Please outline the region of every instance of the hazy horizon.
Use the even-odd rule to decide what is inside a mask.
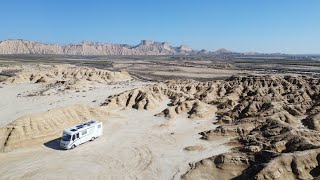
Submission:
[[[320,1],[313,0],[309,1],[289,0],[278,1],[274,0],[264,1],[245,0],[240,2],[218,0],[213,2],[206,0],[199,2],[187,2],[179,0],[173,2],[168,0],[153,2],[141,0],[131,2],[127,0],[119,1],[90,1],[78,0],[64,1],[60,0],[47,2],[35,0],[23,2],[15,0],[2,3],[0,36],[0,40],[13,39],[22,39],[46,43],[62,44],[77,43],[84,41],[107,42],[111,43],[137,45],[142,39],[169,43],[174,46],[185,45],[198,50],[204,49],[212,51],[222,48],[238,52],[282,53],[291,54],[320,54],[320,48],[317,44],[320,40],[320,29],[319,16]]]

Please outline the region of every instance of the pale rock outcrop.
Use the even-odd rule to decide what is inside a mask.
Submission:
[[[139,45],[134,46],[123,44],[100,43],[94,42],[83,42],[79,44],[58,45],[54,44],[49,44],[24,40],[7,40],[3,41],[0,41],[0,54],[48,54],[71,55],[163,55],[186,54],[196,54],[199,52],[185,46],[173,47],[165,42],[157,42],[144,40],[143,39]]]
[[[200,82],[188,80],[168,81],[137,90],[129,91],[120,100],[117,95],[106,100],[121,107],[141,109],[136,107],[147,107],[148,101],[155,106],[164,99],[171,99],[167,108],[157,115],[172,119],[176,118],[181,114],[185,114],[190,118],[198,118],[211,119],[212,115],[218,115],[219,128],[199,133],[202,140],[213,141],[219,136],[227,136],[240,144],[229,153],[220,155],[205,159],[190,165],[190,169],[181,178],[186,179],[298,179],[311,179],[319,177],[319,150],[320,146],[319,119],[320,80],[303,76],[296,77],[292,76],[235,76],[223,81]],[[154,102],[151,97],[157,97]],[[130,99],[128,94],[134,95]],[[129,106],[124,102],[128,102]]]
[[[90,119],[98,119],[104,121],[111,116],[110,112],[105,110],[101,108],[97,108],[81,105],[72,105],[74,106],[63,107],[50,110],[46,112],[23,116],[17,119],[5,127],[0,128],[0,151],[10,151],[18,148],[31,146],[38,144],[42,144],[46,142],[55,138],[61,137],[61,132],[66,128],[87,120]]]
[[[105,70],[87,67],[82,67],[71,65],[31,65],[29,66],[24,66],[24,68],[16,67],[4,68],[0,68],[0,73],[8,74],[8,71],[14,71],[10,75],[3,80],[3,82],[15,84],[20,83],[37,83],[43,85],[43,89],[35,93],[38,95],[44,95],[50,92],[46,92],[46,90],[55,89],[59,91],[67,90],[71,90],[88,89],[96,84],[104,84],[122,82],[129,81],[133,78],[126,72],[116,72]]]

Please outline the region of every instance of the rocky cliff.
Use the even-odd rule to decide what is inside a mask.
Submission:
[[[7,40],[3,41],[0,41],[0,54],[48,54],[71,55],[172,55],[181,54],[179,55],[188,54],[197,54],[200,52],[185,46],[174,47],[164,42],[156,42],[152,41],[142,40],[140,44],[134,46],[123,44],[100,43],[94,42],[83,42],[79,44],[58,45],[54,44],[49,44],[24,40]]]

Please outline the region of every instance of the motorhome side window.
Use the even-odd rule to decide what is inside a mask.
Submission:
[[[84,132],[83,130],[81,134],[83,135],[87,134],[87,130],[84,130]]]
[[[72,138],[73,142],[75,139],[75,135],[73,135]]]

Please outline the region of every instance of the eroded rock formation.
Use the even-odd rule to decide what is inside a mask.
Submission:
[[[71,106],[53,109],[47,112],[40,113],[29,115],[23,116],[14,121],[6,126],[7,127],[0,128],[0,151],[8,151],[22,147],[26,147],[31,146],[37,144],[41,144],[46,142],[55,138],[61,137],[62,131],[66,128],[87,120],[96,118],[100,120],[105,120],[111,115],[109,112],[99,108],[95,108],[87,106],[81,105],[75,105]]]
[[[0,54],[48,54],[71,55],[163,55],[186,54],[198,54],[199,52],[192,49],[186,46],[174,47],[170,46],[168,43],[162,42],[158,42],[142,40],[140,44],[134,46],[123,44],[100,43],[94,42],[83,42],[79,44],[59,45],[53,44],[49,44],[24,40],[7,40],[3,41],[0,41]]]
[[[180,114],[187,114],[189,118],[199,118],[210,119],[214,114],[219,115],[216,124],[220,124],[218,128],[200,133],[201,139],[209,141],[218,136],[224,136],[233,137],[232,144],[236,141],[239,145],[233,148],[232,152],[208,158],[190,165],[190,170],[183,175],[182,179],[311,179],[319,177],[320,138],[319,125],[319,100],[320,80],[303,76],[245,76],[241,77],[232,77],[224,81],[201,82],[193,81],[168,81],[137,90],[144,95],[142,96],[138,93],[126,92],[122,95],[111,97],[106,101],[105,105],[111,104],[126,107],[140,109],[148,109],[149,103],[156,107],[156,103],[167,99],[171,100],[167,108],[157,115],[166,117],[170,119]]]

